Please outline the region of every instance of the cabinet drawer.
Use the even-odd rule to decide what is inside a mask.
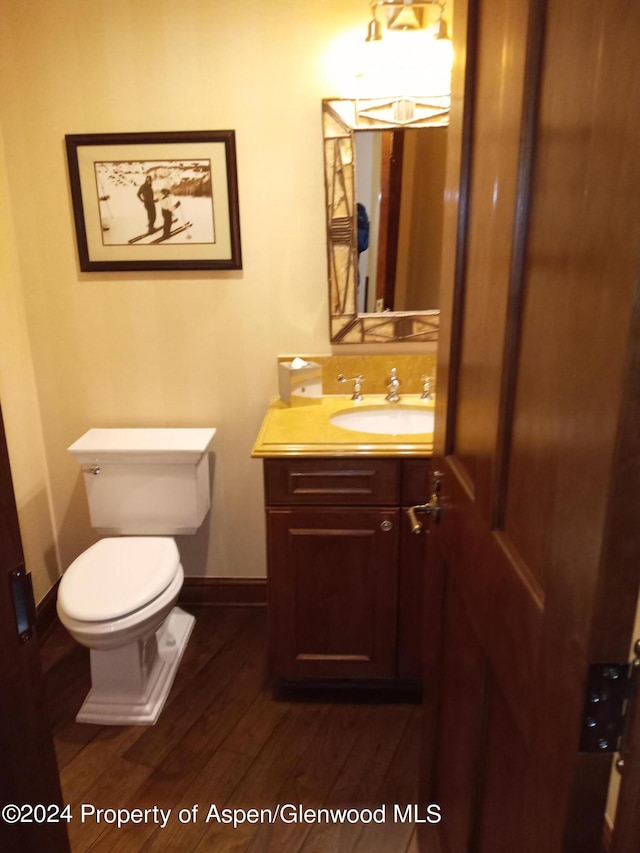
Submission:
[[[399,461],[389,459],[341,459],[337,460],[321,459],[288,459],[284,460],[265,460],[264,467],[266,505],[397,505],[399,501]]]

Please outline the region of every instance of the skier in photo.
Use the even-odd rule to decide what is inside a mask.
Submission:
[[[171,232],[172,224],[174,220],[173,213],[180,205],[180,201],[175,199],[171,194],[170,190],[166,188],[162,190],[162,196],[160,204],[163,218],[163,240],[171,236]]]
[[[148,222],[148,233],[151,234],[155,230],[156,212],[156,208],[151,176],[147,176],[145,182],[138,188],[137,196],[143,203],[147,212]]]

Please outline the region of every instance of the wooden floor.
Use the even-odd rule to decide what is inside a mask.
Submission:
[[[104,727],[76,723],[74,717],[89,687],[88,653],[57,626],[42,645],[42,656],[64,798],[73,810],[69,831],[73,853],[88,851],[273,851],[399,853],[419,850],[414,823],[394,819],[394,805],[402,811],[417,801],[420,712],[419,704],[313,696],[277,698],[266,672],[266,608],[205,607],[190,609],[198,618],[166,707],[155,727]],[[386,810],[386,823],[290,822],[289,805],[308,809],[341,808]],[[219,822],[209,808],[213,805],[223,817],[222,809],[284,809],[272,824],[264,811],[261,821],[239,823],[237,827]],[[97,809],[127,810],[143,822],[116,827],[114,811],[98,814]],[[171,810],[163,829],[160,809]]]

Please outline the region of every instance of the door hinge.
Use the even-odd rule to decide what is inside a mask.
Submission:
[[[27,643],[33,636],[36,617],[32,586],[31,575],[25,571],[25,565],[21,565],[8,573],[13,601],[16,627],[18,638],[21,643]]]
[[[622,749],[625,723],[636,677],[640,664],[640,640],[635,647],[636,658],[633,662],[603,663],[591,665],[588,673],[579,750],[588,753],[614,753]]]

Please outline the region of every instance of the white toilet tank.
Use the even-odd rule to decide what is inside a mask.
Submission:
[[[212,428],[113,428],[90,430],[67,449],[82,465],[92,525],[99,533],[110,535],[175,535],[196,533],[210,507],[209,467],[208,449],[216,431]]]

